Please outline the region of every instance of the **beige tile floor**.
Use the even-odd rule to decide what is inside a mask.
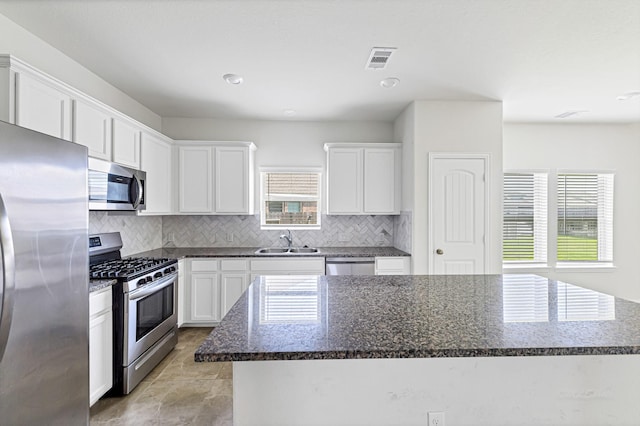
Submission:
[[[210,425],[223,426],[232,425],[232,371],[230,363],[194,363],[192,354],[210,332],[208,328],[188,328],[179,330],[179,344],[128,396],[104,398],[97,402],[90,410],[90,425]]]

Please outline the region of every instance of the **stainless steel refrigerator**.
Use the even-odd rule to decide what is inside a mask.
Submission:
[[[85,147],[0,121],[0,389],[0,425],[87,425],[89,416],[88,315],[88,220],[87,151]]]

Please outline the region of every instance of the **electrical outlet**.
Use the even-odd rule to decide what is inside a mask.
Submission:
[[[339,235],[339,241],[341,242],[345,242],[349,241],[347,234],[341,233]]]
[[[427,422],[428,426],[445,426],[445,421],[444,412],[428,412],[428,420]]]
[[[174,233],[172,232],[170,232],[168,233],[166,238],[167,242],[172,242],[176,239],[174,237]]]
[[[226,234],[226,241],[229,242],[233,242],[234,236],[234,234],[230,232]]]

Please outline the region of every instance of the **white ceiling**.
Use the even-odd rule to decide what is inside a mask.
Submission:
[[[503,100],[505,121],[562,122],[640,122],[640,96],[628,101],[617,101],[617,95],[640,90],[640,0],[208,0],[132,0],[0,1],[0,13],[46,41],[163,117],[200,117],[314,120],[392,120],[413,100]],[[385,70],[365,70],[365,63],[372,47],[398,47]],[[221,79],[225,73],[236,73],[245,77],[242,86],[231,86]],[[396,77],[402,81],[395,89],[381,88],[381,78]],[[584,114],[561,120],[553,117],[569,110],[589,110]],[[293,109],[298,113],[292,119],[283,115],[285,109]]]

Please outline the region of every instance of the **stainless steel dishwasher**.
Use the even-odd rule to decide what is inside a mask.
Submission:
[[[326,268],[326,275],[375,275],[375,259],[372,257],[336,257],[334,258],[326,258],[325,262]]]

